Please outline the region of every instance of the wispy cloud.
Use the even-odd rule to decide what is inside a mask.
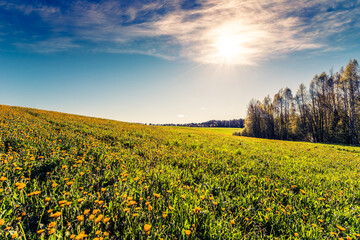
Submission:
[[[53,38],[46,40],[42,41],[38,41],[34,43],[22,43],[20,42],[14,43],[16,46],[32,51],[40,53],[46,53],[65,52],[70,51],[80,47],[80,45],[74,43],[72,39],[63,37],[65,38],[58,37],[60,38]]]
[[[343,37],[341,33],[355,27],[360,18],[359,0],[352,1],[338,0],[333,1],[319,0],[300,0],[296,1],[286,0],[199,0],[196,7],[184,7],[184,1],[177,0],[169,1],[156,1],[142,5],[136,1],[130,5],[122,5],[120,1],[108,0],[100,3],[84,1],[74,1],[70,3],[63,9],[59,6],[50,6],[43,4],[31,5],[24,1],[0,1],[0,8],[22,12],[24,15],[37,14],[47,24],[51,27],[51,32],[42,39],[30,42],[16,42],[17,46],[41,52],[63,51],[76,48],[87,48],[97,51],[127,53],[137,53],[157,56],[169,59],[184,58],[201,63],[220,63],[230,56],[222,56],[223,52],[231,56],[231,61],[236,64],[255,64],[261,61],[291,53],[296,51],[307,50],[327,51],[340,48],[336,43]]]

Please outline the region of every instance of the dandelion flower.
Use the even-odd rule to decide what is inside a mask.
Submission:
[[[145,232],[149,232],[151,228],[151,225],[147,224],[144,225],[144,230]]]
[[[6,181],[8,179],[6,177],[2,176],[0,179],[0,181]]]
[[[343,231],[347,230],[343,227],[338,225],[336,226],[339,230]]]
[[[103,216],[104,215],[99,215],[95,220],[96,223],[100,222],[102,220]]]
[[[84,233],[80,233],[77,237],[76,235],[76,240],[80,240],[87,237],[87,236],[89,236]]]
[[[192,234],[191,233],[191,231],[189,230],[185,230],[185,234],[188,235]]]
[[[16,185],[14,186],[17,186],[17,189],[20,190],[24,189],[26,186],[26,185],[27,184],[18,182],[14,184]]]
[[[53,214],[52,213],[50,217],[55,218],[59,217],[61,214],[61,212],[57,212]]]
[[[80,222],[84,220],[84,216],[82,215],[81,215],[77,216],[78,223],[79,222]]]
[[[54,228],[52,227],[56,226],[56,222],[51,222],[48,226],[48,228]]]

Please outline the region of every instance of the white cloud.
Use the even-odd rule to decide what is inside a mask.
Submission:
[[[178,114],[178,118],[184,118],[186,116],[183,114]]]
[[[89,42],[96,45],[95,51],[127,53],[133,52],[162,57],[167,59],[184,58],[201,63],[220,63],[227,61],[237,64],[256,64],[261,61],[288,54],[295,51],[308,50],[326,51],[326,49],[336,49],[340,47],[327,40],[331,37],[339,40],[342,32],[346,30],[350,24],[359,20],[360,10],[349,3],[353,1],[337,0],[332,1],[322,0],[210,0],[199,0],[201,7],[184,10],[181,6],[181,0],[165,1],[157,1],[143,5],[136,5],[126,8],[122,7],[118,1],[109,0],[99,3],[80,1],[75,1],[67,11],[61,11],[56,7],[7,4],[0,0],[0,7],[12,8],[27,14],[34,12],[38,13],[47,24],[51,25],[54,35],[49,39],[32,43],[34,49],[45,49],[45,43],[49,42],[48,49],[54,48],[54,52],[62,49],[79,47],[78,42]],[[71,37],[62,37],[60,32],[68,32]],[[163,10],[163,14],[156,13],[159,9]],[[23,43],[16,43],[20,46],[27,46]],[[66,42],[61,46],[61,39]],[[331,7],[335,10],[328,11]]]

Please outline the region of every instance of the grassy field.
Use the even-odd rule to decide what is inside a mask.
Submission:
[[[226,239],[357,239],[360,235],[360,148],[336,145],[290,142],[228,136],[196,129],[185,129],[173,127],[146,126],[31,109],[0,106],[0,200],[0,239]]]
[[[242,132],[243,128],[231,128],[213,127],[179,127],[182,129],[188,129],[194,131],[198,131],[211,132],[219,134],[230,135],[231,135],[235,132]]]

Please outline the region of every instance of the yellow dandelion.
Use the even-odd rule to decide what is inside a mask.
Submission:
[[[338,225],[336,226],[339,230],[343,231],[347,230],[343,227]]]
[[[87,235],[83,233],[80,233],[77,237],[76,235],[76,240],[80,240],[87,237]]]
[[[45,232],[45,229],[40,229],[42,230],[39,230],[38,229],[37,234],[41,234],[41,233]]]
[[[94,215],[98,213],[99,212],[101,211],[98,209],[94,209],[92,213]]]
[[[188,235],[192,234],[191,233],[191,231],[189,230],[185,230],[185,234]]]
[[[104,215],[99,215],[95,220],[96,223],[100,222],[102,220],[103,216]]]
[[[91,211],[88,209],[84,210],[84,213],[82,214],[86,215]]]
[[[144,230],[145,232],[149,232],[151,228],[151,225],[147,224],[144,225]]]
[[[56,222],[51,222],[48,226],[48,228],[54,228],[52,227],[56,226]]]
[[[0,219],[0,226],[2,226],[5,222],[5,220],[4,219]]]
[[[55,218],[59,217],[62,213],[61,212],[57,212],[53,214],[52,213],[50,217]]]
[[[77,216],[78,223],[79,222],[80,222],[84,220],[84,216],[82,215],[81,215]]]
[[[14,186],[17,186],[17,189],[20,190],[24,189],[26,186],[26,185],[27,184],[18,182],[14,184],[16,185]]]

